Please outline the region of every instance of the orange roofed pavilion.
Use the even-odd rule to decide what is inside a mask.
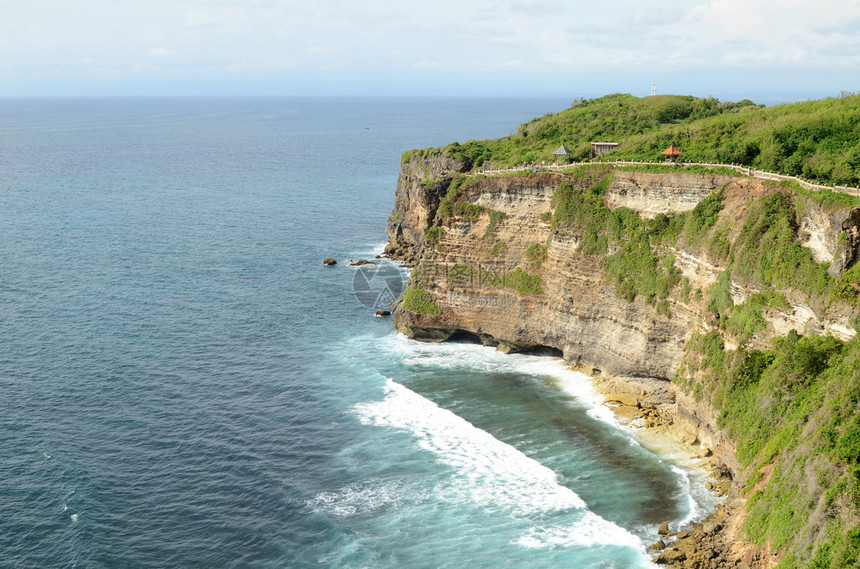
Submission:
[[[675,156],[682,154],[681,151],[670,145],[667,149],[660,153],[664,155]]]

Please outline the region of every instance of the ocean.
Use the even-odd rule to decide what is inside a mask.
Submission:
[[[544,568],[631,568],[651,566],[646,549],[665,520],[677,528],[704,517],[714,504],[701,475],[643,448],[635,432],[618,424],[584,377],[550,356],[504,354],[472,343],[420,344],[395,334],[388,319],[374,317],[374,306],[401,289],[407,276],[395,266],[349,267],[349,262],[381,253],[403,150],[508,135],[518,124],[571,104],[558,98],[100,99],[0,99],[0,566],[14,568]],[[328,255],[339,261],[335,267],[322,266]]]

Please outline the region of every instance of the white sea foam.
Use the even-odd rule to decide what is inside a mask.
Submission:
[[[629,438],[630,445],[642,447],[635,427],[620,424],[601,394],[597,393],[589,376],[572,370],[561,359],[518,354],[504,354],[492,348],[474,344],[451,343],[431,344],[415,342],[399,334],[386,337],[375,345],[389,356],[394,352],[405,365],[434,366],[444,369],[473,369],[480,372],[497,373],[515,373],[546,378],[559,389],[587,408],[586,412],[590,417],[615,427]],[[699,520],[719,502],[705,488],[704,473],[691,472],[692,466],[679,463],[682,469],[675,469],[679,477],[679,489],[673,498],[683,502],[684,517],[673,524],[677,527]],[[520,545],[532,547],[551,547],[555,542],[574,543],[578,539],[587,541],[588,532],[564,526],[556,528],[538,528],[521,538]],[[425,434],[419,437],[419,444],[431,450],[433,445],[439,443]],[[398,426],[416,431],[421,430],[404,418]],[[632,539],[631,543],[640,542],[636,537],[622,529],[617,528]],[[457,455],[453,454],[447,459],[439,459],[453,464]],[[493,493],[486,482],[483,491],[489,494]],[[434,452],[443,453],[444,449],[441,444]],[[387,419],[390,424],[396,423],[396,419]],[[552,501],[551,492],[545,500]],[[578,524],[588,524],[584,518]],[[378,418],[374,423],[383,424]]]
[[[349,485],[335,491],[320,493],[307,503],[314,511],[327,513],[342,517],[373,514],[384,508],[391,507],[396,508],[402,506],[407,497],[411,503],[422,499],[422,494],[418,488],[402,482],[367,481],[361,483]]]
[[[382,401],[357,405],[355,410],[363,424],[402,429],[414,435],[420,448],[432,452],[436,461],[452,467],[453,477],[435,489],[436,498],[447,502],[476,504],[489,511],[510,513],[513,517],[530,519],[553,513],[568,516],[572,523],[543,528],[535,527],[514,542],[525,547],[546,547],[600,544],[613,544],[629,546],[644,552],[641,540],[629,532],[589,511],[584,501],[571,489],[561,485],[555,472],[458,416],[390,379],[386,383],[386,396]]]
[[[685,517],[677,522],[679,528],[689,523],[697,518],[700,512],[699,507],[692,495],[691,490],[691,481],[688,473],[675,465],[670,465],[671,470],[677,475],[680,481],[680,488],[675,498],[682,499],[686,498],[688,513]]]
[[[558,484],[556,473],[512,447],[502,442],[462,418],[392,380],[387,380],[386,396],[382,401],[359,405],[356,409],[362,423],[408,430],[416,437],[420,447],[434,453],[438,461],[453,467],[459,480],[444,495],[446,499],[459,502],[467,500],[491,508],[506,508],[525,515],[532,513],[585,507],[585,503],[575,492]]]
[[[609,424],[615,426],[619,426],[617,419],[611,409],[601,404],[602,405],[596,405],[586,411],[586,414],[595,419]]]
[[[72,522],[72,523],[76,523],[78,521],[79,517],[79,516],[76,512],[75,514],[71,514],[70,518]]]
[[[641,540],[626,530],[601,518],[592,512],[586,512],[582,519],[570,526],[560,525],[545,527],[533,527],[514,542],[518,545],[529,548],[537,548],[548,549],[562,547],[591,547],[603,545],[613,545],[630,547],[644,553],[644,548]]]
[[[517,373],[530,376],[551,378],[552,383],[561,391],[574,398],[579,403],[587,407],[587,414],[591,417],[619,428],[621,427],[611,409],[605,405],[605,398],[594,389],[591,378],[584,374],[570,369],[562,359],[522,354],[505,354],[493,348],[476,344],[449,343],[431,344],[412,341],[400,334],[387,337],[387,349],[399,354],[405,364],[420,365],[432,365],[452,369],[473,369],[477,371],[492,373]]]
[[[371,254],[376,255],[381,255],[384,251],[388,243],[387,241],[383,241],[372,245],[370,249]]]
[[[380,255],[384,252],[387,242],[379,242],[381,243],[369,244],[359,249],[352,250],[346,254],[351,258],[374,258],[378,255]]]

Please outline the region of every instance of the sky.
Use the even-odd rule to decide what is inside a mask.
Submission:
[[[617,91],[646,97],[654,81],[657,92],[716,97],[721,100],[748,98],[765,103],[837,96],[843,91],[860,91],[860,0],[421,0],[0,0],[0,96],[161,95],[337,95],[565,96],[590,98]]]

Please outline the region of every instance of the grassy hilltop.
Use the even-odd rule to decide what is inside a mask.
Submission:
[[[571,108],[535,119],[520,126],[515,135],[499,139],[452,144],[444,148],[445,153],[462,159],[475,168],[489,162],[496,166],[512,165],[526,161],[549,161],[553,150],[563,143],[573,151],[572,160],[587,160],[591,141],[619,142],[621,146],[609,155],[612,159],[639,160],[660,160],[660,152],[671,144],[683,150],[683,160],[690,162],[738,163],[762,170],[798,176],[808,180],[828,184],[860,186],[860,95],[767,107],[745,100],[736,103],[685,96],[668,95],[640,98],[631,95],[615,94],[591,100],[577,100]]]

